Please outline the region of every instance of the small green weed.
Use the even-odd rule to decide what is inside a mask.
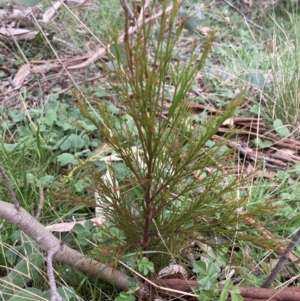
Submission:
[[[204,301],[215,300],[224,301],[228,299],[230,294],[231,300],[242,301],[243,299],[240,294],[240,292],[237,286],[234,286],[232,280],[228,279],[224,282],[224,284],[220,290],[220,285],[218,280],[220,273],[221,269],[217,262],[214,262],[212,259],[208,258],[204,261],[196,261],[193,266],[193,271],[197,276],[197,281],[200,285],[201,289],[198,295],[200,300],[206,300]]]

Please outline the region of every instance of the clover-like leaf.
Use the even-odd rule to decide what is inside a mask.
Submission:
[[[74,156],[75,155],[73,155],[69,153],[64,153],[62,154],[57,157],[57,161],[59,162],[61,166],[64,166],[70,163],[77,163],[77,161]]]
[[[287,137],[290,133],[289,129],[283,124],[282,120],[278,119],[276,119],[275,121],[274,119],[273,126],[274,130],[282,137]]]

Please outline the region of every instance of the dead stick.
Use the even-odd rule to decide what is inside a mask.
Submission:
[[[282,269],[287,262],[293,250],[300,239],[300,228],[292,240],[288,245],[286,249],[275,267],[267,279],[263,284],[261,287],[264,288],[268,288],[273,282],[278,274]]]

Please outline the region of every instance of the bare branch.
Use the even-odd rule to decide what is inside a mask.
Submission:
[[[123,273],[95,260],[86,257],[77,251],[72,249],[65,245],[61,249],[61,241],[56,238],[53,234],[22,208],[21,208],[20,212],[17,212],[15,206],[6,202],[0,201],[0,217],[13,224],[38,243],[41,248],[48,253],[50,249],[59,250],[53,255],[53,260],[64,263],[76,268],[81,271],[98,278],[100,280],[113,285],[122,290],[127,291],[129,280],[133,280],[132,278]]]
[[[52,265],[53,260],[53,256],[58,252],[60,248],[59,246],[55,246],[55,247],[48,251],[47,258],[47,271],[51,293],[51,301],[63,301],[63,298],[59,295],[57,291],[55,279],[53,269],[53,263]]]
[[[299,229],[294,237],[288,245],[285,251],[282,255],[280,259],[277,263],[275,267],[266,280],[261,287],[264,288],[269,288],[269,287],[273,282],[278,274],[282,269],[284,267],[288,260],[290,255],[297,244],[300,240],[300,229]]]

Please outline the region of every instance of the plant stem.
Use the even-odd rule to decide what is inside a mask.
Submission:
[[[153,212],[152,211],[152,207],[151,188],[151,184],[147,187],[147,190],[145,194],[145,202],[146,206],[145,215],[145,222],[143,240],[143,251],[148,251],[149,248],[150,232],[151,221]],[[150,182],[151,183],[151,175],[149,174],[148,173],[147,178]]]

